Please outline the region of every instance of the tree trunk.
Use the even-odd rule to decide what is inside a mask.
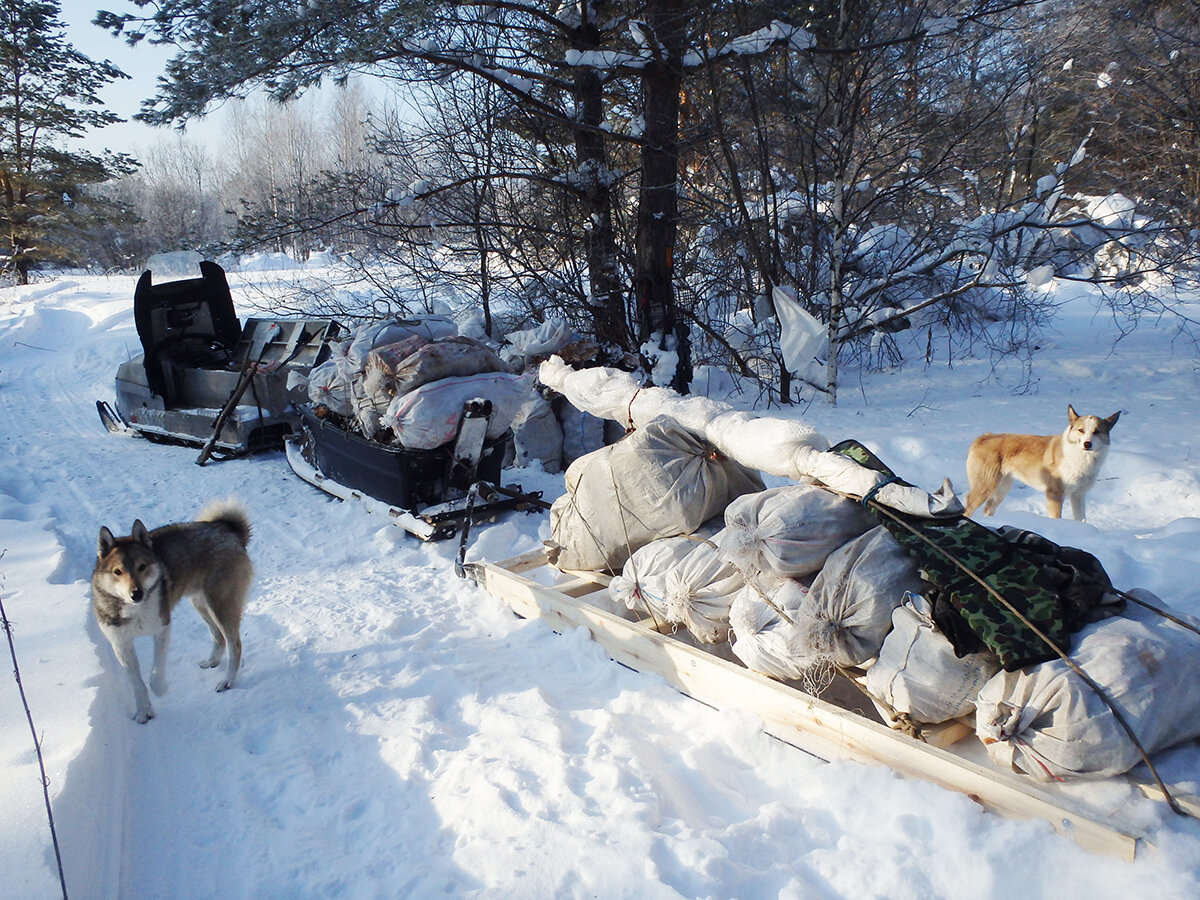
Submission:
[[[599,72],[592,67],[582,66],[575,71],[573,90],[577,120],[582,127],[575,132],[576,157],[583,185],[584,240],[589,282],[589,304],[594,320],[595,338],[602,344],[613,344],[623,349],[633,349],[625,317],[624,298],[617,265],[618,253],[612,218],[612,188],[607,163],[605,138],[600,128],[604,117],[603,86]],[[574,48],[584,52],[599,48],[600,30],[595,22],[585,20],[569,35]]]
[[[664,350],[669,337],[674,336],[679,361],[670,386],[685,394],[691,379],[690,349],[686,326],[678,321],[674,291],[674,257],[678,220],[677,186],[682,47],[684,26],[681,0],[651,0],[646,9],[646,26],[655,58],[643,69],[642,84],[644,126],[636,242],[635,285],[640,344],[657,335]]]

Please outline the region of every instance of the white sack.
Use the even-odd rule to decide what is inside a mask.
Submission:
[[[508,373],[484,373],[471,376],[448,378],[433,382],[394,398],[380,422],[385,427],[391,428],[402,446],[412,449],[434,449],[455,440],[464,403],[479,398],[492,401],[493,413],[487,432],[488,439],[498,437],[508,429],[517,410],[529,396],[531,385],[528,380]]]
[[[794,623],[807,598],[807,589],[798,582],[789,579],[767,580],[758,579],[750,581],[738,592],[731,605],[729,616],[732,651],[749,669],[780,680],[799,680],[821,661],[808,644],[807,637]]]
[[[783,577],[804,578],[818,571],[832,552],[872,527],[874,521],[869,513],[858,504],[814,485],[787,485],[744,496],[729,504],[725,512],[725,530],[719,539],[722,556],[750,576],[761,572]]]
[[[835,664],[844,667],[859,666],[877,655],[892,624],[892,614],[908,592],[919,592],[922,586],[917,564],[883,526],[878,526],[830,554],[811,584],[809,601],[812,611],[813,645],[826,652]]]
[[[514,437],[515,462],[516,466],[526,466],[537,460],[545,472],[554,473],[562,471],[563,443],[563,433],[549,400],[536,393],[517,410],[512,425]]]
[[[990,653],[981,652],[958,658],[951,643],[933,624],[929,603],[920,594],[912,594],[892,613],[892,629],[884,640],[877,661],[867,670],[865,687],[870,694],[897,712],[909,715],[915,721],[934,724],[967,715],[975,708],[975,700],[984,684],[999,671],[999,665]]]
[[[658,621],[666,621],[666,594],[664,584],[666,573],[680,564],[695,546],[695,542],[685,536],[674,536],[654,540],[637,549],[624,564],[620,573],[614,576],[608,586],[609,595],[616,602],[632,610],[648,614]]]
[[[976,702],[976,730],[994,763],[1016,767],[1040,781],[1080,776],[1105,777],[1126,772],[1141,762],[1138,752],[1112,712],[1082,679],[1057,659],[1012,673],[1000,672],[983,687]],[[1128,603],[1125,614],[1105,619],[1076,633],[1070,656],[1120,709],[1148,755],[1200,735],[1200,636],[1135,603]],[[1134,595],[1166,608],[1148,592],[1132,591]]]
[[[746,467],[794,481],[814,479],[831,488],[861,498],[885,481],[885,475],[865,468],[841,455],[828,452],[829,441],[811,427],[792,419],[757,417],[705,397],[683,397],[665,388],[645,388],[627,373],[601,366],[575,370],[556,357],[539,366],[539,381],[566,396],[572,404],[597,416],[617,421],[628,428],[665,415]],[[915,487],[892,482],[877,489],[874,499],[890,508],[925,516],[961,513],[963,507],[947,482],[933,495]]]
[[[353,373],[350,365],[344,356],[334,356],[310,371],[308,378],[308,397],[313,404],[326,406],[332,411],[343,416],[351,416],[354,412]]]
[[[745,581],[737,570],[720,559],[711,543],[686,537],[674,537],[655,540],[636,551],[609,585],[610,596],[632,609],[644,610],[658,622],[684,627],[700,643],[722,643],[728,639],[730,605]]]
[[[489,347],[468,338],[453,337],[424,344],[394,366],[394,394],[401,395],[431,382],[453,377],[458,377],[490,372],[508,372],[508,367]]]
[[[361,373],[365,368],[369,353],[373,349],[401,341],[415,335],[421,335],[431,341],[457,335],[457,327],[453,321],[445,317],[432,315],[390,321],[370,323],[355,329],[349,343],[346,354],[354,373]]]
[[[568,467],[565,477],[567,493],[555,501],[550,513],[552,560],[559,568],[617,571],[634,551],[657,538],[695,532],[702,524],[725,508],[733,497],[762,488],[757,475],[712,452],[712,448],[670,420],[654,420],[618,442],[581,457]]]

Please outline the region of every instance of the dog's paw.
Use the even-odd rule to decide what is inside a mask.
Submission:
[[[218,683],[215,690],[219,693],[229,690],[234,686],[234,682],[229,679],[224,679]]]
[[[200,660],[199,666],[204,669],[216,668],[219,665],[221,657],[219,656],[212,656],[201,661]]]
[[[147,708],[137,710],[133,717],[134,721],[140,724],[144,724],[154,717],[154,711],[148,707]]]
[[[156,696],[162,696],[167,693],[168,688],[166,675],[154,675],[150,681],[150,687]]]

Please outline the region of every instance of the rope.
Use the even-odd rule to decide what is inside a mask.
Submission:
[[[891,510],[872,500],[870,504],[871,508],[900,525],[926,544],[977,583],[1049,647],[1063,661],[1065,665],[1088,685],[1108,708],[1133,744],[1173,812],[1179,815],[1186,815],[1166,787],[1140,741],[1125,717],[1101,686],[1093,679],[1054,642],[989,584],[951,553],[940,546]]]
[[[1165,610],[1160,608],[1129,593],[1109,586],[1107,589],[1121,597],[1159,615],[1184,628],[1200,635],[1200,628]],[[1100,583],[1093,580],[1094,585]]]
[[[627,407],[627,417],[626,436],[635,430],[632,417],[632,406],[642,388],[639,386],[631,396],[630,400]]]

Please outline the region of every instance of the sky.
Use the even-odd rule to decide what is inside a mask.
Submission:
[[[145,43],[132,49],[124,41],[90,23],[99,9],[106,9],[116,12],[135,10],[134,4],[125,0],[61,0],[60,20],[66,25],[68,39],[76,49],[96,61],[109,60],[129,76],[129,80],[118,80],[99,93],[106,105],[127,122],[92,132],[85,144],[92,150],[107,149],[120,152],[143,150],[172,135],[170,129],[156,128],[132,121],[142,101],[153,95],[157,79],[171,55],[170,49]],[[201,138],[217,124],[216,118],[191,125],[188,136]]]
[[[174,52],[173,48],[143,42],[133,49],[123,41],[91,23],[99,9],[116,12],[137,11],[133,0],[60,0],[61,8],[60,19],[66,27],[67,38],[76,49],[96,61],[108,60],[120,68],[130,79],[116,81],[99,93],[104,103],[126,121],[120,124],[90,132],[82,145],[93,151],[107,150],[130,153],[136,157],[162,142],[174,139],[177,134],[176,128],[154,127],[133,120],[143,101],[152,97],[156,91],[157,81]],[[228,107],[218,106],[203,118],[189,121],[184,132],[188,139],[200,143],[212,153],[217,153],[224,138]],[[366,83],[380,101],[390,104],[396,101],[380,83],[368,79]]]

